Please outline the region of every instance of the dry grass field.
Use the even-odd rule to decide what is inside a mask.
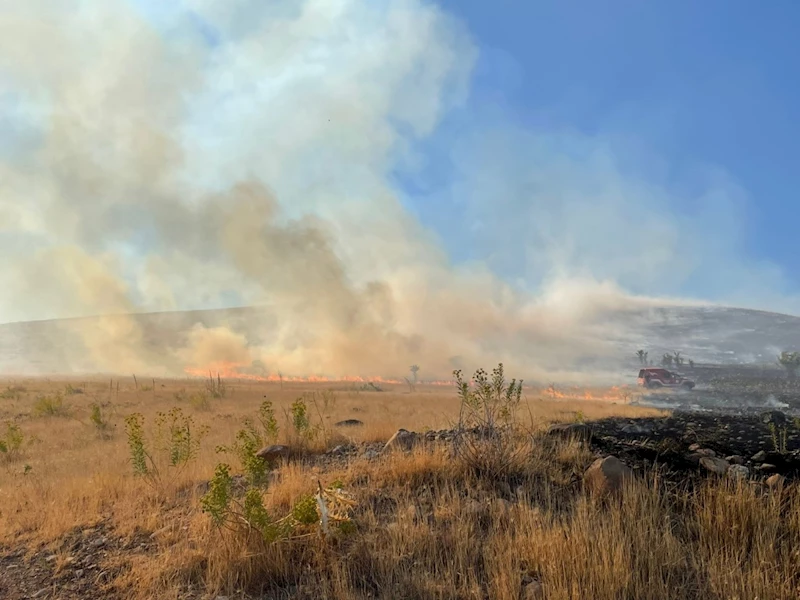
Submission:
[[[689,490],[663,484],[656,472],[642,474],[615,497],[594,497],[582,489],[582,474],[596,457],[580,443],[547,439],[541,431],[551,422],[656,415],[658,411],[611,400],[586,400],[579,397],[614,397],[609,390],[581,390],[574,399],[527,388],[515,413],[526,441],[519,440],[522,458],[500,473],[479,472],[453,454],[448,444],[418,446],[408,452],[376,453],[399,427],[419,432],[450,428],[459,416],[460,401],[453,386],[382,386],[382,392],[366,385],[223,381],[221,390],[202,380],[128,380],[10,380],[0,383],[0,434],[7,448],[0,456],[0,598],[276,598],[387,599],[462,598],[512,600],[521,598],[574,599],[787,599],[800,597],[800,501],[793,484],[769,493],[754,485],[722,479]],[[241,472],[235,457],[216,450],[234,443],[245,419],[255,419],[264,400],[271,401],[278,427],[276,441],[305,451],[298,460],[280,461],[256,493],[273,523],[291,514],[322,486],[341,487],[351,500],[348,525],[321,536],[319,524],[310,523],[272,539],[252,524],[234,520],[217,528],[201,503],[219,462],[230,463],[232,475]],[[172,467],[168,450],[158,450],[157,416],[177,407],[191,420],[190,431],[200,442],[192,456]],[[150,465],[149,476],[135,476],[125,419],[140,413]],[[292,423],[291,405],[303,396],[312,433],[301,439]],[[362,427],[336,427],[336,421],[360,419]],[[338,446],[352,449],[346,455],[326,453]]]

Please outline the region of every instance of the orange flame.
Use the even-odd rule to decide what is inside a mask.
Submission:
[[[279,383],[371,383],[389,385],[405,385],[407,381],[395,378],[352,376],[340,376],[336,377],[316,375],[301,376],[255,373],[247,365],[228,362],[217,362],[202,368],[186,367],[185,372],[190,376],[203,378],[216,377],[232,380]],[[524,388],[543,398],[621,402],[627,402],[633,394],[628,386],[615,386],[603,390],[582,388],[578,386],[563,388],[553,385],[546,388],[539,388],[525,385]],[[441,380],[416,382],[421,386],[453,386],[455,381]]]
[[[377,376],[373,377],[351,376],[342,376],[334,377],[317,375],[299,376],[294,376],[279,374],[262,374],[247,372],[247,365],[227,362],[218,362],[203,368],[188,367],[183,370],[190,376],[206,378],[211,377],[218,377],[227,379],[263,382],[331,383],[376,383],[388,385],[401,385],[406,383],[404,380]],[[419,385],[453,385],[453,381],[418,381]]]

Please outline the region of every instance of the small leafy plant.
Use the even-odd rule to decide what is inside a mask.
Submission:
[[[97,403],[92,403],[90,406],[90,415],[89,417],[90,421],[99,434],[104,438],[108,437],[108,432],[110,428],[110,425],[103,413],[101,406]]]
[[[348,494],[341,489],[332,486],[324,490],[320,483],[318,494],[304,496],[297,501],[286,516],[278,519],[274,518],[264,506],[262,491],[255,487],[249,487],[240,498],[233,493],[233,482],[228,464],[218,464],[214,476],[210,482],[208,491],[200,500],[202,510],[209,515],[214,526],[225,528],[242,533],[258,532],[265,543],[272,543],[280,540],[301,537],[308,534],[313,527],[318,526],[320,535],[330,533],[330,524],[332,520],[338,532],[350,534],[354,529],[349,510],[356,504]]]
[[[2,437],[0,437],[0,454],[5,460],[9,462],[18,458],[25,440],[25,437],[20,427],[11,421],[5,422],[5,430]]]
[[[57,393],[52,396],[39,396],[35,402],[33,408],[34,415],[46,417],[63,416],[68,413],[67,409],[63,401],[63,397],[61,393]]]
[[[19,386],[9,386],[4,390],[0,394],[0,399],[9,400],[19,400],[22,394],[26,392],[26,388]]]
[[[278,424],[270,401],[263,401],[257,415],[258,426],[250,419],[245,419],[242,429],[237,432],[235,442],[229,446],[218,446],[217,452],[232,454],[238,458],[241,468],[250,484],[254,486],[263,486],[266,482],[269,470],[267,462],[255,455],[258,451],[269,443],[277,440],[278,432]]]
[[[521,399],[522,381],[512,379],[509,383],[505,378],[503,365],[501,362],[492,372],[491,377],[482,369],[476,370],[471,385],[463,379],[460,369],[453,372],[461,407],[454,442],[455,454],[467,468],[479,476],[502,480],[521,469],[528,449],[529,436],[518,434],[516,416]]]
[[[313,426],[311,422],[305,397],[300,397],[293,402],[289,410],[289,420],[292,432],[292,436],[299,444],[307,444],[313,441],[317,436],[321,429],[321,425]]]
[[[160,483],[160,465],[175,469],[176,474],[183,470],[199,453],[201,442],[209,431],[208,427],[196,427],[191,416],[185,416],[180,408],[175,407],[166,413],[158,413],[155,422],[154,448],[159,454],[153,455],[148,449],[148,443],[145,436],[144,417],[139,413],[135,413],[125,418],[126,432],[134,474],[145,478],[153,484]]]
[[[784,454],[787,452],[788,432],[788,427],[785,425],[779,427],[774,423],[769,423],[769,427],[772,441],[775,451]]]

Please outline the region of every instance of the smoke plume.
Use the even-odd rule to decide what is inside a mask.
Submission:
[[[507,135],[510,125],[476,127],[454,147],[454,162],[461,170],[450,191],[463,200],[461,215],[452,219],[453,237],[446,243],[407,209],[394,177],[397,168],[413,171],[420,158],[416,145],[432,136],[443,119],[466,102],[477,49],[462,25],[424,0],[256,2],[222,0],[65,2],[54,0],[0,1],[0,105],[10,117],[0,149],[0,284],[8,291],[0,301],[0,321],[109,315],[95,321],[66,321],[60,326],[81,340],[72,369],[111,372],[179,373],[216,364],[259,365],[268,373],[380,376],[402,375],[415,362],[427,378],[446,377],[453,368],[487,366],[503,361],[517,373],[541,377],[593,369],[592,358],[610,354],[616,326],[606,315],[666,302],[627,294],[617,282],[659,296],[676,291],[654,285],[697,274],[698,253],[728,254],[735,225],[711,243],[691,242],[697,221],[681,222],[667,210],[647,211],[661,196],[632,186],[617,195],[616,174],[598,157],[590,163],[595,191],[563,187],[581,175],[575,161],[549,157],[539,140],[533,156],[513,153],[533,141]],[[260,317],[244,321],[222,316],[214,326],[188,321],[180,339],[160,339],[135,316],[136,312],[260,306]],[[474,247],[483,259],[454,262],[451,244]],[[660,243],[654,259],[639,259],[642,245]],[[547,193],[523,200],[532,181]],[[630,209],[637,193],[645,212],[637,216]],[[672,257],[685,250],[692,260],[673,264]]]

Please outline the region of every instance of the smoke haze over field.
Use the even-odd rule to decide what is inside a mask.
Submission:
[[[193,327],[181,344],[154,349],[136,318],[107,317],[88,329],[66,321],[62,326],[79,334],[97,371],[172,373],[221,361],[247,365],[260,360],[271,373],[382,376],[401,374],[414,362],[430,377],[446,377],[454,367],[490,366],[503,360],[513,372],[540,376],[577,369],[587,357],[609,354],[610,312],[675,303],[693,281],[706,299],[782,308],[795,306],[782,295],[782,276],[776,267],[748,262],[739,250],[743,193],[719,173],[703,177],[697,191],[677,199],[666,185],[625,176],[609,140],[572,133],[524,131],[510,118],[479,115],[452,140],[450,181],[429,195],[431,205],[457,207],[438,227],[417,217],[396,174],[412,179],[424,168],[423,145],[437,139],[440,123],[464,112],[478,50],[460,23],[423,0],[268,2],[193,0],[170,4],[116,0],[80,2],[0,0],[0,106],[8,116],[0,149],[0,322],[156,311],[260,305],[269,317],[262,322]],[[695,206],[689,214],[672,208],[688,200]]]

